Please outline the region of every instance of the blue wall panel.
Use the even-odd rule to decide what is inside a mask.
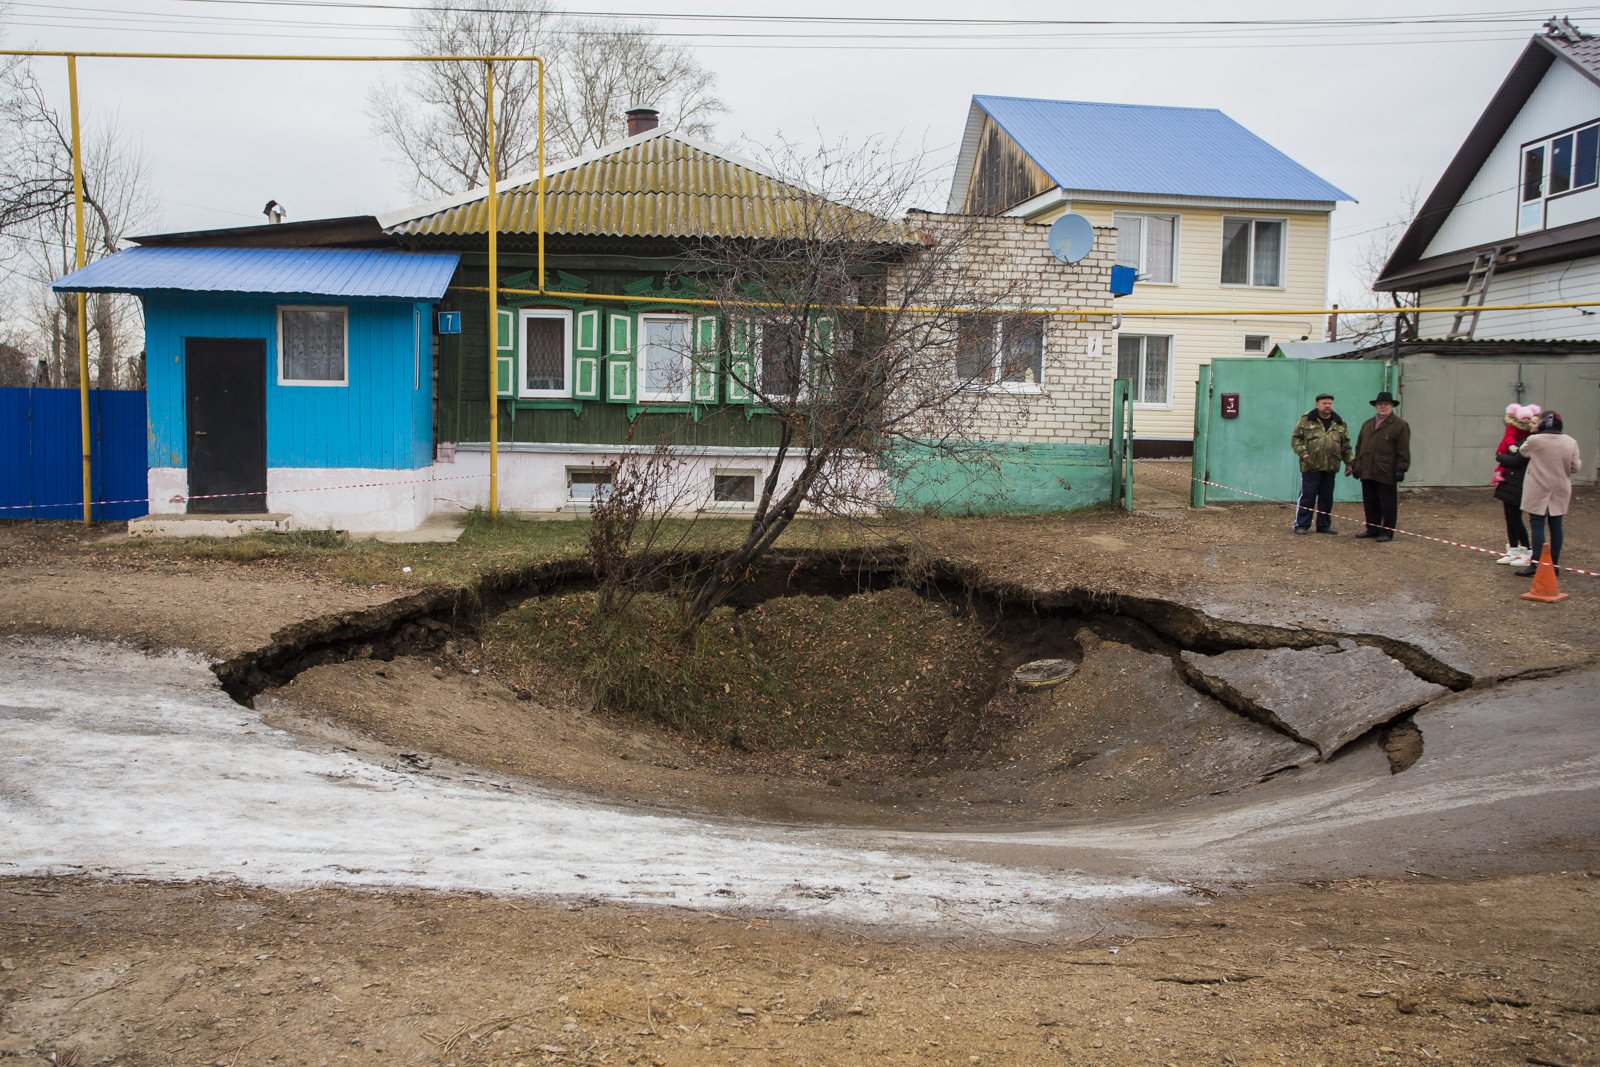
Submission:
[[[82,515],[82,488],[80,394],[76,389],[0,389],[0,519],[79,519]],[[118,502],[94,506],[92,518],[123,521],[147,513],[146,420],[146,394],[141,391],[90,391],[92,499]]]
[[[260,338],[267,343],[267,459],[269,467],[417,469],[430,463],[432,448],[431,304],[397,300],[331,301],[323,298],[152,292],[144,297],[150,418],[149,464],[158,467],[186,467],[184,338]],[[347,306],[348,379],[343,386],[278,385],[277,316],[278,306]]]

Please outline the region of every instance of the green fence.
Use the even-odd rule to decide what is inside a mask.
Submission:
[[[1348,422],[1353,442],[1360,425],[1373,414],[1369,401],[1387,385],[1389,364],[1373,360],[1307,360],[1240,358],[1217,358],[1201,370],[1196,395],[1192,504],[1266,499],[1292,503],[1299,494],[1299,466],[1288,442],[1296,420],[1314,406],[1314,396],[1323,391],[1335,395],[1335,410]],[[1335,500],[1345,502],[1360,500],[1359,481],[1341,476],[1336,481]],[[1237,398],[1233,417],[1223,417],[1226,397]]]
[[[1111,483],[1109,501],[1112,505],[1130,511],[1133,507],[1133,487],[1132,442],[1133,428],[1130,380],[1118,378],[1113,383],[1112,422],[1110,444]]]

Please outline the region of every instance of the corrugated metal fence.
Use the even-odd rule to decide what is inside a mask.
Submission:
[[[82,515],[81,429],[79,392],[74,389],[0,389],[0,519],[80,519]],[[94,506],[93,518],[118,521],[147,514],[146,392],[97,390],[90,392],[90,421],[92,429],[93,498],[98,501],[132,501]]]

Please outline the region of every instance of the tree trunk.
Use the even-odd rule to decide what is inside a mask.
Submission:
[[[96,294],[93,298],[92,323],[93,334],[98,344],[95,384],[100,389],[117,389],[117,373],[118,351],[116,319],[112,296],[105,294]]]

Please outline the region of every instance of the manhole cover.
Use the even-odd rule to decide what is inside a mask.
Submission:
[[[1078,663],[1065,659],[1041,659],[1024,664],[1015,669],[1012,676],[1012,683],[1016,688],[1024,690],[1034,690],[1050,688],[1063,682],[1077,670]]]

